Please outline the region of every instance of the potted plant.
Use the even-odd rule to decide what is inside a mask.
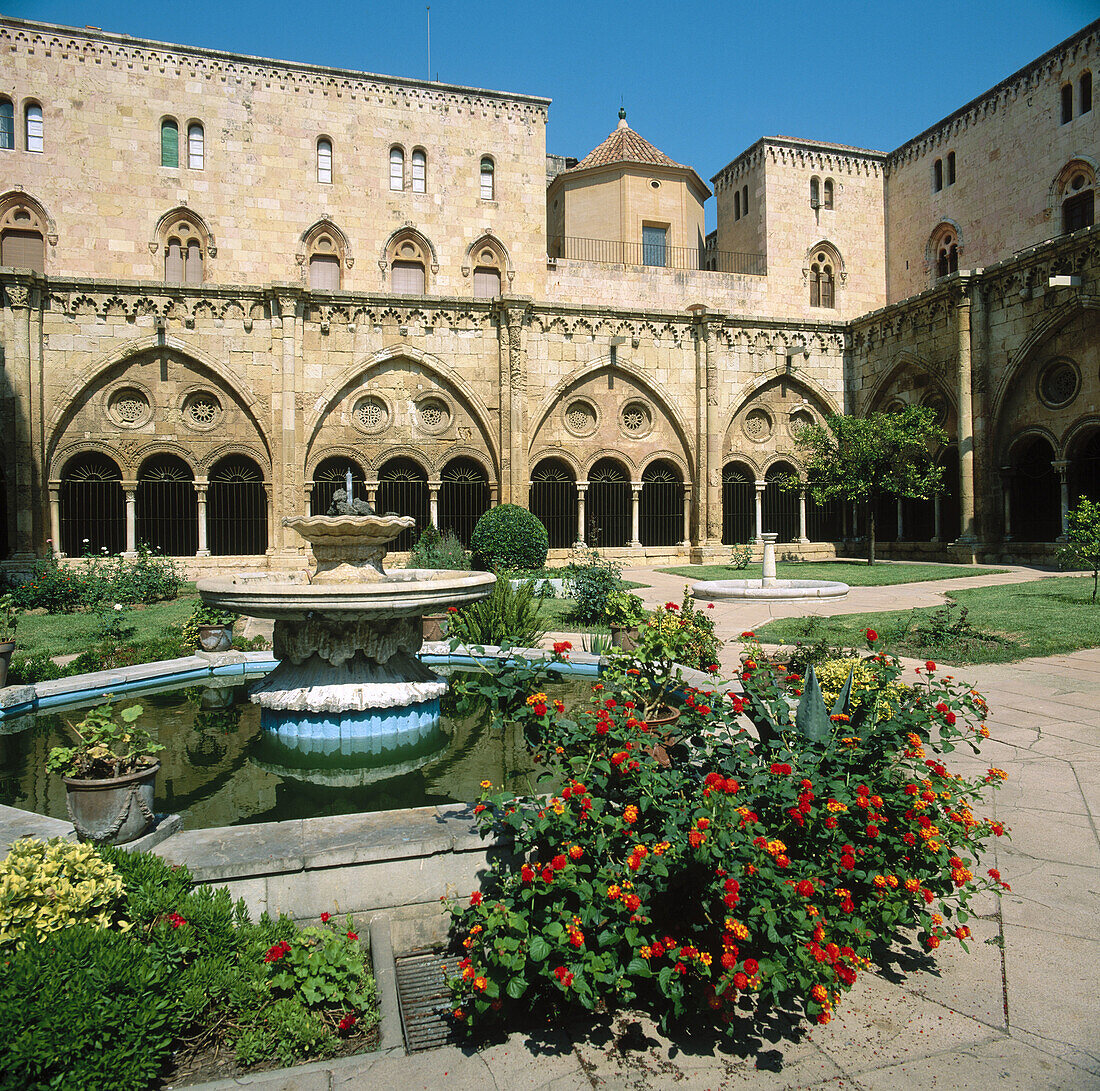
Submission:
[[[647,613],[641,599],[628,591],[618,590],[610,593],[607,598],[604,610],[604,618],[611,630],[611,645],[628,652],[635,650],[640,627],[647,619]]]
[[[11,658],[15,648],[15,635],[18,622],[18,613],[14,604],[13,596],[9,593],[0,596],[0,688],[6,684],[7,674]]]
[[[196,606],[191,619],[191,625],[196,629],[198,649],[207,652],[219,652],[229,650],[233,639],[232,629],[239,615],[235,613],[201,603]]]
[[[46,762],[46,772],[60,774],[66,789],[68,811],[80,840],[106,844],[122,844],[140,837],[151,828],[155,820],[153,805],[155,776],[160,766],[154,755],[164,749],[147,731],[134,725],[144,710],[140,705],[131,705],[115,714],[109,695],[105,704],[90,709],[81,723],[67,725],[76,739],[76,746],[52,747]]]

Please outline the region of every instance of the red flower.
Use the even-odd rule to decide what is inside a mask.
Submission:
[[[291,947],[286,941],[280,941],[270,947],[264,957],[264,962],[269,964],[280,960],[286,955],[290,953]]]
[[[752,631],[744,631],[740,634],[742,639],[755,639],[755,633]]]
[[[623,904],[629,911],[634,912],[641,906],[641,899],[635,894],[631,893],[623,898]]]
[[[562,854],[559,854],[553,857],[552,864],[554,870],[563,870],[567,865],[568,861],[566,855]]]
[[[802,880],[797,883],[795,888],[797,893],[804,897],[811,897],[814,893],[814,884],[809,880]]]
[[[866,638],[871,644],[878,640],[878,635],[877,631],[871,628],[868,628],[865,633]]]
[[[553,650],[556,655],[563,655],[572,650],[572,644],[568,641],[560,641],[553,644]]]
[[[524,864],[521,869],[521,881],[526,884],[532,882],[535,876],[534,870],[528,865]]]
[[[945,714],[945,722],[949,725],[954,725],[956,722],[956,714],[950,711]]]
[[[172,912],[168,918],[174,930],[184,926],[188,922],[178,913]]]
[[[668,602],[665,604],[665,608],[670,611],[677,611],[680,607],[674,602]]]
[[[320,916],[322,923],[327,923],[331,918],[331,914],[327,912],[323,912]]]
[[[866,828],[866,833],[867,837],[872,839],[877,837],[880,832],[879,828],[873,824],[869,824]]]
[[[744,970],[749,976],[753,976],[758,972],[759,966],[757,960],[749,958],[744,961]]]
[[[454,614],[458,612],[458,608],[454,606],[448,606],[446,612]]]
[[[356,1015],[349,1013],[343,1016],[338,1025],[338,1030],[341,1032],[345,1032],[354,1027],[357,1021]]]
[[[547,709],[546,703],[539,702],[532,706],[534,714],[538,716],[546,715]]]
[[[925,669],[930,673],[936,670],[936,663],[930,660],[925,662]]]
[[[737,972],[733,978],[733,983],[736,988],[740,990],[743,990],[747,988],[749,983],[747,975],[742,972]]]
[[[474,891],[470,897],[470,906],[478,906],[482,904],[482,895],[480,891]]]
[[[554,873],[551,867],[545,866],[541,872],[541,879],[548,884],[552,883],[554,878]]]
[[[737,960],[732,951],[725,951],[721,957],[721,965],[726,969],[732,969],[736,964]]]
[[[772,763],[769,768],[770,772],[777,775],[788,775],[792,773],[792,767],[787,763]]]
[[[353,942],[358,940],[358,936],[356,932],[352,931],[347,931],[347,938]]]

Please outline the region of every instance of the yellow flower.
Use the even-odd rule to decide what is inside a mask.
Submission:
[[[487,790],[492,788],[492,782],[488,780],[483,780],[481,783],[481,788]]]

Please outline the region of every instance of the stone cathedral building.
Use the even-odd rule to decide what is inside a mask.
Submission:
[[[1092,86],[1100,61],[1098,21],[890,153],[777,135],[758,140],[707,182],[618,119],[606,140],[582,159],[546,154],[547,98],[303,65],[0,17],[1,548],[10,568],[42,555],[133,550],[142,542],[203,567],[302,565],[300,539],[281,525],[285,516],[323,510],[349,470],[360,496],[468,537],[478,514],[497,501],[528,505],[545,520],[557,551],[583,541],[626,557],[722,557],[725,548],[774,529],[793,554],[858,549],[856,515],[777,485],[800,467],[793,436],[823,414],[933,405],[949,434],[944,491],[932,501],[890,501],[877,521],[893,554],[1047,558],[1077,495],[1100,497],[1100,230],[1094,227],[1100,133]],[[707,234],[703,207],[714,196],[717,229]]]

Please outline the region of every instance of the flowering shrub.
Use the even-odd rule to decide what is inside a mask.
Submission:
[[[715,635],[713,622],[705,609],[697,609],[689,589],[685,588],[682,603],[668,602],[654,612],[645,626],[641,628],[635,651],[636,656],[644,663],[654,662],[674,663],[700,670],[710,670],[718,663],[719,643]]]
[[[966,946],[968,901],[976,892],[1000,886],[997,872],[977,878],[977,860],[988,837],[1005,833],[1000,824],[975,817],[971,806],[987,785],[997,786],[1000,772],[972,781],[952,774],[939,756],[962,740],[976,747],[984,735],[985,704],[977,693],[935,673],[900,696],[896,714],[880,721],[874,712],[901,669],[885,656],[872,656],[863,716],[820,710],[825,730],[806,732],[805,691],[818,692],[816,679],[793,676],[755,650],[742,667],[743,695],[691,691],[681,712],[681,731],[692,743],[687,759],[659,762],[654,737],[635,702],[598,683],[591,707],[574,720],[548,710],[541,719],[540,751],[562,788],[552,798],[513,798],[487,790],[475,810],[483,833],[512,837],[516,855],[495,861],[483,888],[452,909],[455,940],[463,952],[459,976],[451,982],[455,1021],[478,1028],[517,1010],[603,1009],[648,1006],[664,1024],[690,1012],[729,1025],[758,1006],[775,1005],[826,1023],[839,998],[869,964],[878,945],[911,928],[928,950],[952,935]],[[742,714],[749,711],[773,725],[768,744],[746,731]]]

